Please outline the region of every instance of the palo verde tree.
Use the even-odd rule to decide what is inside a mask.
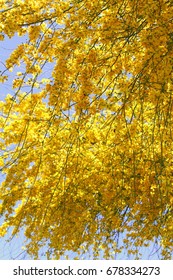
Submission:
[[[104,258],[109,259],[123,250],[136,255],[142,246],[148,246],[151,241],[155,240],[161,248],[162,258],[170,259],[173,247],[173,70],[173,0],[69,0],[50,1],[16,0],[10,1],[0,0],[0,37],[1,41],[14,36],[25,36],[26,40],[15,49],[1,67],[1,83],[7,83],[10,75],[14,73],[12,84],[14,94],[8,94],[0,104],[0,145],[1,153],[0,166],[5,178],[0,187],[0,212],[4,220],[0,228],[0,235],[4,236],[9,228],[13,228],[12,237],[24,229],[26,238],[26,250],[32,257],[38,258],[40,248],[47,244],[45,251],[47,258],[59,258],[69,251],[79,253],[79,257],[91,248],[95,259],[99,258],[100,251],[104,252]],[[122,245],[118,247],[118,237],[122,232],[126,232]]]

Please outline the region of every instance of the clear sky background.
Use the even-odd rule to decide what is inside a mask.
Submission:
[[[7,240],[10,236],[10,230],[6,237],[0,239],[0,260],[19,259],[30,259],[30,257],[26,254],[25,250],[21,249],[24,244],[24,234],[21,232],[18,236],[13,238],[10,242],[7,242]],[[6,59],[12,51],[12,50],[16,48],[18,44],[23,43],[21,42],[26,42],[26,37],[20,37],[16,36],[10,39],[6,38],[5,41],[0,41],[0,69],[2,72],[5,68],[4,63]],[[157,248],[155,244],[151,242],[151,246],[147,248],[142,248],[141,253],[142,251],[142,259],[149,260],[155,260],[159,259],[159,256],[157,252]],[[15,72],[11,72],[10,75],[9,80],[4,84],[0,84],[0,100],[4,100],[5,96],[8,94],[14,94],[14,92],[11,86],[13,78],[14,78]],[[124,253],[119,255],[116,259],[126,260],[128,259],[132,259],[135,257],[130,256],[126,256],[128,255]],[[3,174],[0,174],[0,183],[3,179]],[[3,221],[3,218],[1,216],[0,221],[0,225]],[[39,258],[44,259],[45,259],[43,255]],[[73,257],[73,254],[71,254],[71,257]],[[86,258],[87,260],[87,255]]]

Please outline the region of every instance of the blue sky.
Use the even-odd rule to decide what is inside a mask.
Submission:
[[[28,255],[26,254],[24,250],[21,249],[24,244],[24,236],[22,232],[16,237],[14,237],[12,241],[8,242],[5,240],[10,237],[10,230],[6,237],[0,239],[0,260],[17,259],[30,259]],[[21,43],[26,41],[26,37],[22,38],[16,36],[10,39],[6,38],[5,42],[0,41],[0,70],[2,71],[5,69],[4,66],[5,59],[8,57],[12,50],[16,48],[17,45]],[[0,100],[4,100],[5,96],[8,94],[12,94],[14,93],[12,89],[11,84],[15,74],[15,72],[10,72],[10,76],[8,81],[4,84],[0,84]],[[154,243],[151,243],[151,246],[147,248],[142,248],[142,251],[143,255],[142,259],[152,259],[156,260],[160,258],[158,257],[157,252],[157,247],[155,247]],[[128,256],[125,254],[120,254],[117,259],[133,259],[132,257]],[[4,180],[3,179],[2,174],[0,174],[0,181]],[[3,220],[1,217],[0,222],[1,224]],[[41,258],[44,259],[44,257]]]

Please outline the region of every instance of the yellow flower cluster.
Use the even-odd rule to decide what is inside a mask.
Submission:
[[[163,0],[99,1],[91,0],[51,1],[16,0],[11,2],[0,1],[1,8],[0,17],[0,40],[25,32],[28,39],[14,50],[6,61],[6,71],[0,77],[0,82],[5,82],[7,77],[13,74],[17,66],[22,67],[12,81],[15,96],[9,95],[0,105],[0,144],[1,152],[0,168],[6,177],[0,187],[0,212],[5,218],[5,222],[0,228],[0,233],[3,237],[10,226],[14,228],[14,236],[23,226],[25,230],[27,251],[36,258],[46,241],[49,245],[46,254],[49,258],[58,258],[70,251],[76,252],[78,259],[84,253],[92,251],[95,259],[99,258],[100,251],[104,252],[104,258],[108,259],[124,250],[137,257],[140,246],[146,246],[154,239],[161,240],[162,258],[169,258],[172,248],[173,179],[172,142],[173,126],[173,74],[172,70],[173,52],[173,6],[170,1]],[[118,235],[124,232],[128,232],[121,247],[118,247]]]

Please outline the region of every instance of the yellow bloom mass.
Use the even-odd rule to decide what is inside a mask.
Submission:
[[[167,0],[95,1],[84,0],[78,1],[49,1],[18,0],[14,1],[0,1],[0,40],[17,36],[24,36],[24,42],[18,45],[1,66],[0,80],[5,86],[6,99],[0,102],[0,168],[5,177],[0,187],[0,212],[5,221],[0,228],[0,235],[4,236],[9,227],[13,227],[13,236],[24,229],[26,238],[25,246],[28,253],[35,258],[39,257],[39,252],[42,248],[48,258],[59,258],[71,251],[77,254],[73,257],[81,259],[83,254],[92,252],[95,259],[99,258],[102,251],[105,259],[110,259],[123,250],[137,258],[140,248],[149,244],[154,238],[161,246],[161,258],[170,258],[172,251],[172,197],[173,175],[172,155],[173,147],[172,135],[173,121],[173,82],[172,62],[173,58],[173,4]],[[118,244],[119,234],[129,232],[119,248]],[[7,92],[11,85],[14,91]]]

